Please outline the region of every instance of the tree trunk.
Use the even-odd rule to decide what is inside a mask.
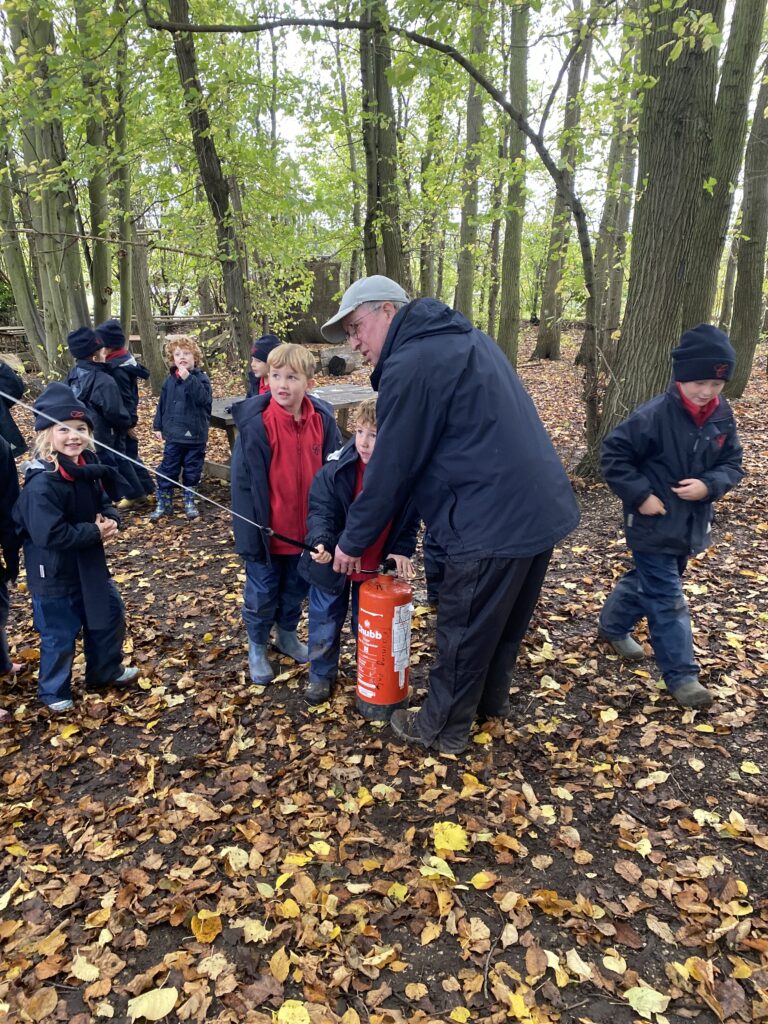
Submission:
[[[119,274],[120,320],[125,336],[129,337],[133,310],[132,289],[133,283],[132,278],[133,238],[131,208],[131,169],[127,150],[125,92],[128,85],[127,74],[128,51],[127,46],[127,27],[125,23],[121,27],[116,56],[116,88],[115,145],[117,164],[116,176],[117,182],[117,223],[118,237],[124,240],[117,252]],[[116,0],[116,9],[124,19],[128,16],[125,0]]]
[[[431,185],[433,168],[437,161],[438,147],[438,132],[443,116],[442,100],[438,108],[430,111],[427,128],[426,144],[421,154],[420,169],[420,182],[422,209],[422,230],[419,257],[419,273],[420,295],[424,297],[433,297],[437,296],[436,273],[437,212],[436,200]],[[433,99],[436,91],[427,87],[426,94],[429,99]]]
[[[555,198],[541,304],[541,317],[536,346],[531,358],[556,360],[560,358],[561,324],[563,305],[561,287],[570,238],[571,212],[565,196],[558,192]],[[576,134],[580,120],[581,108],[578,95],[583,85],[582,72],[586,81],[587,45],[582,45],[574,55],[568,69],[566,99],[561,148],[561,162],[569,189],[573,182],[578,148]],[[578,12],[582,10],[581,0],[574,0],[574,10]]]
[[[357,150],[354,138],[347,94],[346,79],[344,68],[341,58],[340,42],[337,34],[332,41],[336,62],[336,72],[339,88],[343,124],[348,154],[352,192],[352,221],[355,237],[355,241],[350,258],[349,284],[355,282],[361,275],[361,254],[359,245],[362,234],[362,206],[358,176]]]
[[[4,143],[0,148],[0,170],[2,179],[0,183],[0,239],[3,262],[7,273],[16,307],[25,331],[30,350],[37,366],[44,376],[48,376],[49,368],[44,325],[38,311],[31,282],[17,231],[10,184],[11,174],[8,162],[9,150]]]
[[[480,145],[483,122],[483,105],[484,93],[472,78],[469,85],[466,113],[466,145],[461,182],[462,200],[459,245],[457,261],[457,279],[454,301],[454,307],[472,322],[474,313],[474,287],[477,234],[478,195],[479,191],[478,170],[480,159]],[[472,58],[486,51],[486,33],[479,7],[473,7],[470,54]]]
[[[94,322],[98,324],[111,317],[112,275],[111,250],[105,235],[110,226],[110,211],[107,170],[108,162],[105,127],[105,115],[100,74],[88,51],[99,45],[94,37],[94,10],[83,0],[75,0],[75,18],[80,49],[78,56],[81,67],[81,80],[85,91],[89,98],[89,114],[84,125],[89,169],[87,187],[90,219],[91,253],[90,277]]]
[[[726,385],[725,392],[729,397],[740,397],[743,393],[750,376],[756,345],[760,337],[763,298],[762,291],[768,230],[768,105],[768,60],[764,66],[745,158],[742,215],[730,337],[737,354],[734,378]]]
[[[142,361],[150,371],[150,384],[153,395],[159,396],[163,384],[168,373],[153,317],[148,262],[148,255],[143,220],[137,217],[134,233],[136,241],[132,262],[133,284],[133,295],[138,333],[141,340]]]
[[[492,218],[488,250],[488,301],[487,332],[491,337],[495,337],[500,286],[501,224],[504,189],[504,180],[503,173],[500,169],[493,183],[490,202]],[[506,136],[499,148],[499,156],[503,166],[506,161],[506,152],[508,144],[508,124],[505,132]]]
[[[513,366],[517,365],[520,318],[520,281],[522,250],[522,234],[525,206],[525,160],[526,136],[515,124],[511,121],[508,149],[509,175],[504,222],[504,244],[501,267],[500,290],[500,313],[497,339],[499,346]],[[510,39],[509,94],[512,102],[526,117],[528,108],[528,91],[527,68],[529,11],[528,4],[512,7],[510,14]]]
[[[599,367],[604,373],[612,361],[615,347],[613,337],[619,326],[624,276],[624,260],[626,252],[626,234],[628,230],[632,203],[632,188],[634,179],[636,147],[634,131],[628,126],[631,117],[625,108],[615,120],[609,150],[606,195],[595,245],[595,280],[597,321],[595,331]],[[583,345],[576,359],[577,366],[583,361]],[[630,100],[631,106],[637,101],[634,94]]]
[[[691,252],[691,237],[700,202],[702,177],[708,161],[717,63],[716,49],[703,50],[700,40],[691,48],[685,44],[677,60],[669,61],[669,44],[678,41],[671,29],[674,21],[695,10],[712,15],[717,25],[721,23],[724,0],[698,0],[673,11],[656,9],[654,2],[645,3],[643,10],[649,19],[649,29],[641,44],[641,72],[656,84],[645,91],[639,123],[639,182],[642,189],[635,210],[629,287],[623,329],[606,392],[598,442],[637,405],[665,389],[670,377],[670,352],[680,338],[685,274]],[[579,470],[592,473],[598,462],[598,443],[589,450]]]
[[[8,13],[13,48],[20,74],[31,78],[30,90],[34,100],[34,114],[22,121],[21,130],[25,169],[25,184],[30,196],[29,206],[39,263],[40,293],[38,298],[43,310],[48,368],[52,374],[65,370],[65,358],[58,348],[70,330],[78,325],[90,323],[78,247],[74,242],[78,234],[74,196],[66,170],[67,162],[62,126],[58,116],[58,108],[51,99],[48,77],[48,55],[55,52],[55,40],[52,24],[34,3],[22,13]]]
[[[392,92],[387,73],[391,66],[391,49],[384,25],[389,19],[384,0],[368,0],[366,14],[376,27],[371,31],[361,32],[361,62],[363,137],[366,156],[367,204],[364,233],[367,274],[383,273],[402,285],[406,291],[411,291],[410,269],[402,245],[398,183],[397,133]]]
[[[251,322],[250,305],[242,265],[242,252],[237,234],[229,187],[216,148],[208,113],[203,101],[203,90],[199,77],[192,33],[173,32],[174,48],[200,174],[215,224],[227,310],[230,316],[233,342],[243,359],[249,359],[251,346],[250,329]],[[188,0],[169,0],[171,18],[176,22],[188,24],[190,20]]]
[[[697,256],[687,269],[682,324],[684,330],[702,322],[709,322],[715,302],[721,259],[726,240],[734,187],[741,164],[747,129],[748,110],[756,62],[762,34],[767,0],[736,0],[725,54],[722,65],[714,117],[710,155],[704,174],[711,184],[700,204],[693,234],[692,251]]]
[[[730,327],[733,309],[734,289],[735,285],[741,225],[742,213],[741,208],[737,214],[733,233],[731,239],[731,243],[724,281],[721,307],[718,325],[719,328],[727,333]]]

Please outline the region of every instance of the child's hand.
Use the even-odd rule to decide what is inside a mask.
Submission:
[[[182,365],[177,367],[177,371],[179,376],[182,380],[186,380],[189,376],[189,371],[186,367]]]
[[[114,540],[118,532],[118,525],[114,519],[108,518],[99,513],[96,517],[95,521],[100,533],[102,544],[106,544]]]
[[[401,554],[389,554],[386,558],[395,562],[396,570],[397,575],[405,579],[412,579],[415,575],[415,570],[411,559]]]
[[[312,560],[320,564],[326,564],[330,562],[332,558],[331,552],[327,551],[322,544],[316,544],[315,547],[317,549],[309,554]]]
[[[652,494],[639,506],[638,511],[641,515],[650,516],[666,515],[666,509],[664,505],[658,497]]]
[[[701,480],[696,478],[682,479],[677,486],[670,489],[680,498],[689,501],[698,501],[703,500],[707,497],[709,492],[707,485]]]
[[[153,431],[153,433],[155,437],[158,441],[162,441],[163,440],[163,436],[161,431]]]

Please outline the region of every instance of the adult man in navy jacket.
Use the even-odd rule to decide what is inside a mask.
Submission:
[[[328,341],[346,341],[375,367],[371,380],[377,392],[378,437],[366,474],[366,486],[352,507],[333,559],[336,572],[355,572],[361,552],[378,536],[396,511],[411,497],[432,536],[446,555],[437,622],[437,660],[431,672],[428,697],[417,715],[396,711],[390,725],[401,739],[455,754],[465,749],[474,716],[508,715],[510,678],[520,644],[535,607],[554,545],[576,527],[580,515],[567,476],[527,392],[498,346],[459,313],[432,298],[410,301],[401,287],[386,277],[378,275],[355,282],[345,293],[338,313],[321,328]]]

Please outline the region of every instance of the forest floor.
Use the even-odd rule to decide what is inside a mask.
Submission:
[[[703,680],[718,697],[708,713],[683,712],[665,695],[652,659],[633,670],[595,643],[595,619],[604,596],[627,563],[618,504],[603,486],[576,481],[582,524],[558,549],[516,673],[513,721],[478,723],[468,755],[457,758],[415,751],[355,712],[351,643],[344,650],[345,680],[327,705],[310,710],[301,699],[306,672],[290,663],[269,689],[253,687],[247,676],[246,643],[240,612],[243,572],[232,546],[228,515],[209,505],[192,524],[180,516],[152,525],[144,513],[129,513],[108,558],[129,612],[128,660],[141,668],[141,684],[132,692],[101,697],[78,691],[75,712],[53,718],[36,703],[33,673],[38,653],[26,593],[14,593],[9,633],[16,655],[30,670],[0,690],[0,702],[14,717],[0,731],[0,767],[5,794],[0,815],[0,1015],[11,1021],[206,1021],[263,1024],[425,1024],[430,1021],[495,1022],[768,1021],[768,694],[768,449],[766,359],[761,352],[746,397],[735,404],[749,472],[742,485],[719,504],[714,546],[691,564],[686,580]],[[582,440],[579,374],[570,362],[521,364],[521,373],[567,466],[576,465]],[[434,621],[421,576],[415,583],[412,685],[419,704],[433,656]],[[149,437],[153,401],[142,399],[145,460],[156,465],[160,447]],[[202,492],[227,505],[228,488],[209,480]],[[213,373],[216,394],[233,393],[233,376]],[[211,431],[213,456],[227,456],[223,432]]]

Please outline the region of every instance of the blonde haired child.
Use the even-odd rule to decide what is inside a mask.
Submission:
[[[232,508],[240,517],[233,517],[236,551],[244,558],[246,573],[243,615],[249,638],[249,668],[252,681],[262,686],[270,682],[274,674],[266,653],[271,631],[276,626],[275,647],[301,664],[307,661],[307,646],[297,639],[296,630],[308,584],[298,575],[299,548],[275,536],[268,537],[256,526],[269,527],[280,535],[301,540],[305,533],[308,496],[312,479],[324,460],[341,442],[331,407],[308,394],[315,365],[314,357],[303,346],[285,343],[268,352],[269,391],[236,404],[232,413],[239,434],[232,455]]]
[[[31,593],[34,625],[40,635],[39,700],[55,713],[73,708],[71,681],[76,639],[82,631],[85,660],[85,689],[98,692],[114,685],[123,686],[134,682],[139,670],[122,666],[122,646],[125,633],[124,606],[107,568],[104,546],[117,536],[119,516],[108,499],[102,482],[114,471],[100,462],[92,450],[92,424],[89,411],[63,383],[50,384],[35,403],[36,458],[26,465],[24,486],[13,513],[23,541],[28,588]]]
[[[155,436],[165,442],[163,457],[157,472],[177,482],[181,474],[184,487],[184,509],[188,519],[196,519],[199,515],[193,492],[200,482],[205,457],[212,401],[212,391],[209,378],[201,368],[202,353],[197,343],[187,335],[168,335],[165,346],[165,356],[169,369],[169,375],[163,385],[153,425]],[[159,476],[157,483],[158,503],[149,518],[154,521],[172,513],[173,484]]]

